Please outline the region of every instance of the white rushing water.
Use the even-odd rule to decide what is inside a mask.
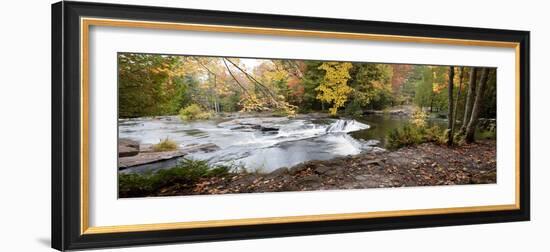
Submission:
[[[289,167],[308,160],[324,160],[339,156],[357,154],[366,149],[371,148],[364,143],[351,137],[347,133],[360,130],[369,129],[368,125],[353,120],[343,119],[291,119],[279,117],[246,118],[223,121],[198,121],[186,123],[181,122],[177,117],[162,117],[157,119],[149,118],[142,118],[123,120],[119,120],[119,137],[132,139],[138,141],[142,144],[152,144],[157,143],[162,139],[168,138],[176,142],[182,147],[197,144],[211,143],[220,146],[219,150],[206,153],[192,153],[187,158],[206,160],[213,164],[241,166],[251,171],[259,170],[264,172],[268,172],[284,166]]]
[[[335,122],[329,126],[326,130],[327,133],[335,133],[342,132],[346,133],[360,130],[369,128],[369,126],[365,124],[358,122],[354,120],[346,120],[340,119]]]

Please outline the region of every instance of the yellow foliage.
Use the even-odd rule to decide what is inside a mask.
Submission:
[[[265,100],[259,98],[254,94],[253,93],[241,100],[239,103],[242,107],[241,111],[246,112],[258,111],[258,112],[270,110]]]
[[[445,85],[439,85],[438,83],[434,83],[432,87],[432,91],[436,94],[439,94],[445,87]]]
[[[410,119],[410,122],[414,125],[419,128],[422,128],[426,126],[426,120],[427,116],[426,113],[423,112],[421,108],[416,108],[413,112]]]
[[[328,109],[331,115],[335,115],[340,107],[344,105],[347,100],[348,96],[352,91],[353,89],[347,85],[347,82],[350,78],[349,70],[352,68],[352,64],[348,62],[325,62],[318,68],[326,71],[324,78],[321,83],[316,89],[319,92],[316,98],[324,102],[332,103],[332,107]]]

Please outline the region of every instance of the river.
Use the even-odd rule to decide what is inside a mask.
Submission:
[[[339,156],[352,155],[383,148],[388,130],[401,126],[408,120],[406,116],[370,115],[359,119],[337,119],[302,116],[298,118],[274,117],[257,117],[186,122],[182,122],[176,117],[169,116],[152,118],[119,119],[119,137],[138,141],[143,145],[157,143],[161,140],[167,138],[176,142],[181,147],[202,144],[215,144],[220,148],[210,152],[189,153],[186,158],[205,160],[214,165],[227,165],[244,168],[248,171],[269,172],[281,167],[290,167],[305,161],[314,160],[326,160]],[[129,168],[124,172],[141,171],[152,169],[159,169],[159,165],[135,169]]]

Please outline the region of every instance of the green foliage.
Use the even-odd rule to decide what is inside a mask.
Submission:
[[[166,151],[170,151],[177,150],[178,148],[178,144],[175,142],[167,138],[163,139],[165,140],[162,140],[158,143],[153,145],[153,150],[159,152]]]
[[[169,56],[146,54],[122,53],[118,55],[118,79],[119,101],[119,117],[129,117],[150,116],[172,114],[176,113],[179,108],[179,102],[181,98],[181,94],[185,93],[186,87],[182,81],[183,74],[179,69],[180,61],[177,56]]]
[[[319,61],[306,61],[305,63],[306,69],[301,82],[303,86],[304,90],[302,97],[302,101],[300,105],[300,111],[305,112],[313,110],[319,110],[323,107],[321,101],[317,99],[317,92],[316,90],[319,85],[324,77],[324,71],[319,68],[323,62]]]
[[[236,91],[232,94],[221,97],[220,104],[221,107],[223,112],[232,112],[240,110],[239,105],[241,95],[241,91]]]
[[[428,142],[434,142],[440,144],[445,143],[446,139],[445,139],[443,130],[437,126],[428,127],[419,127],[412,124],[405,124],[402,128],[398,128],[391,130],[388,134],[388,142],[386,147],[389,149],[396,149],[407,146],[415,145]]]
[[[430,106],[433,96],[433,77],[432,72],[430,68],[426,66],[417,66],[414,71],[416,76],[415,91],[415,96],[414,100],[415,104],[422,108]]]
[[[134,173],[130,174],[119,174],[118,178],[119,184],[119,197],[139,197],[151,195],[163,188],[167,186],[180,185],[189,185],[195,183],[202,178],[226,176],[229,172],[231,168],[224,166],[209,166],[207,162],[199,160],[184,159],[175,167],[168,169],[161,169],[154,173],[138,174]]]
[[[496,138],[496,131],[482,130],[476,133],[476,139],[483,140],[495,140]]]
[[[192,104],[182,109],[179,112],[179,116],[181,120],[185,121],[192,120],[205,120],[210,118],[214,115],[211,112],[205,111],[198,105],[196,104]]]
[[[362,112],[361,103],[355,99],[348,103],[345,109],[345,114],[352,117],[357,117],[362,115]]]
[[[360,103],[361,107],[372,109],[382,109],[392,104],[394,100],[393,94],[392,93],[391,80],[393,73],[391,65],[360,63],[354,63],[353,67],[350,71],[351,78],[349,82],[354,91],[351,95],[355,101]]]
[[[422,138],[417,127],[413,126],[409,124],[405,124],[401,129],[397,128],[390,131],[388,135],[388,142],[386,147],[390,149],[397,149],[406,146],[413,145],[421,143]]]
[[[440,66],[415,66],[411,74],[410,81],[414,86],[414,103],[421,108],[430,107],[430,112],[435,111],[443,111],[447,109],[448,103],[448,67]]]

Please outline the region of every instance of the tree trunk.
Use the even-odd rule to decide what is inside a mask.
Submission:
[[[464,114],[463,119],[462,126],[459,133],[464,134],[466,131],[467,126],[469,123],[471,110],[472,110],[476,86],[477,76],[477,68],[472,68],[470,75],[469,86],[465,104]]]
[[[458,118],[457,119],[458,109],[458,102],[460,98],[463,81],[464,71],[464,67],[460,67],[459,70],[460,70],[459,77],[459,85],[457,93],[457,96],[455,100],[454,106],[453,119],[453,123],[452,127],[454,131],[456,131],[456,127],[455,125]]]
[[[432,92],[430,96],[430,113],[433,113],[433,104],[434,94],[432,89],[431,93]]]
[[[216,114],[219,113],[218,108],[218,103],[217,86],[217,80],[216,75],[213,75],[214,83],[213,93],[214,95],[214,110]]]
[[[448,95],[448,135],[447,144],[450,146],[454,145],[453,144],[453,135],[454,137],[453,130],[454,120],[453,116],[454,108],[453,110],[454,103],[453,105],[454,99],[453,100],[454,84],[454,66],[450,66],[449,68],[449,72]]]
[[[478,86],[476,90],[476,94],[475,99],[472,110],[470,120],[467,127],[466,132],[466,137],[465,139],[467,143],[474,142],[475,131],[480,110],[481,110],[481,105],[483,97],[485,86],[487,82],[488,76],[488,69],[483,67],[481,74],[481,78]]]

